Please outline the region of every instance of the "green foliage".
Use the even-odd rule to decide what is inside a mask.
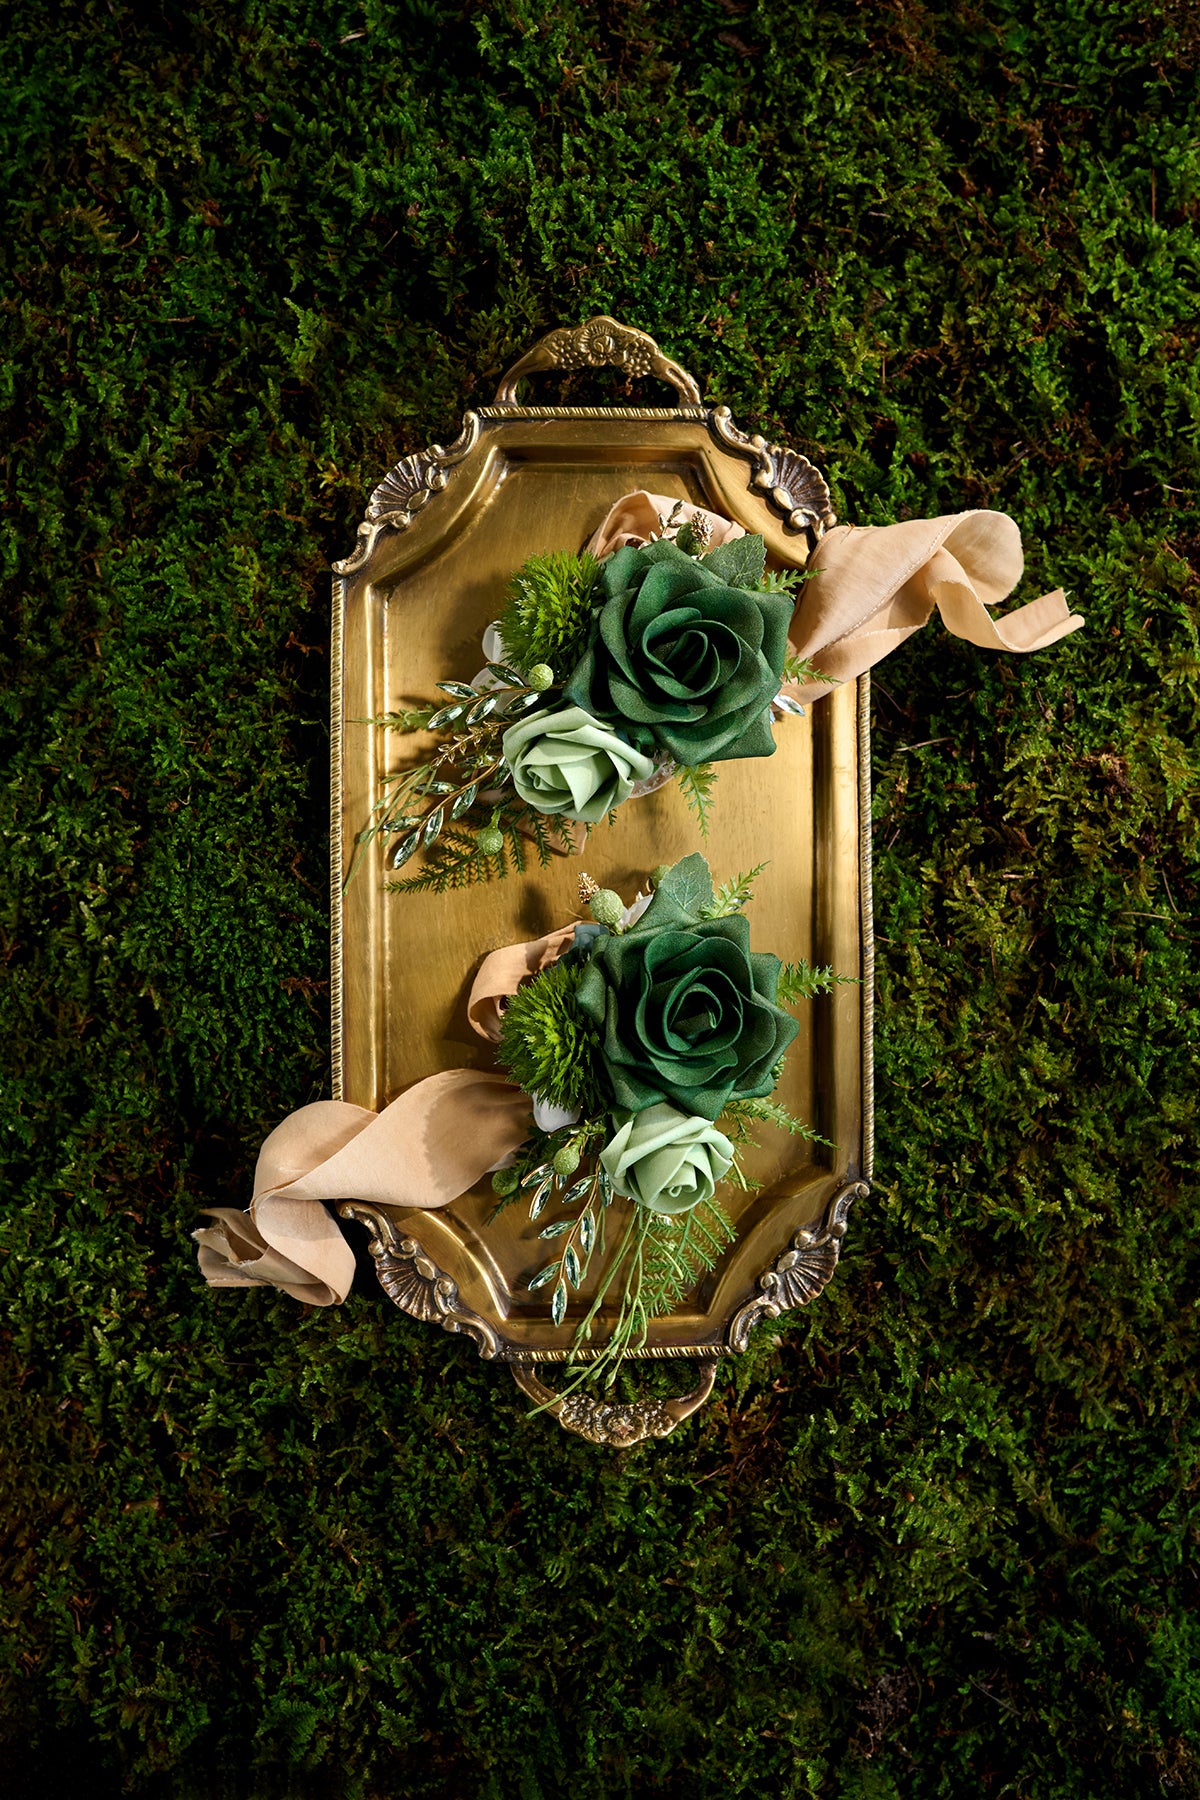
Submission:
[[[700,906],[698,917],[703,918],[716,918],[728,916],[741,910],[752,898],[754,882],[768,865],[765,861],[747,872],[741,872],[716,888],[712,900]]]
[[[806,1140],[826,1143],[809,1123],[799,1118],[780,1103],[768,1098],[735,1100],[729,1103],[718,1122],[721,1129],[736,1142],[743,1143],[753,1140],[753,1128],[756,1123],[768,1123]]]
[[[587,552],[577,555],[562,550],[530,558],[514,575],[498,623],[507,656],[518,669],[528,672],[540,664],[550,666],[560,686],[569,678],[587,648],[592,620],[592,594],[600,564]]]
[[[811,578],[814,571],[802,569],[783,569],[777,570],[765,569],[755,584],[757,591],[768,593],[793,592],[805,581]]]
[[[525,984],[510,999],[502,1015],[498,1060],[524,1092],[540,1094],[550,1105],[570,1109],[579,1107],[588,1115],[603,1110],[604,1098],[593,1073],[602,1049],[596,1028],[579,1012],[575,999],[584,964],[560,961]]]
[[[709,818],[714,800],[714,790],[717,779],[717,773],[712,763],[692,766],[680,766],[677,771],[677,780],[689,807],[695,817],[702,839],[707,841]]]
[[[789,683],[799,683],[808,681],[819,674],[812,661],[802,657],[790,649],[785,657],[783,667],[783,681]],[[819,679],[829,679],[822,675]],[[834,682],[835,686],[841,684]]]
[[[857,978],[834,972],[831,967],[813,968],[803,960],[794,963],[782,964],[775,1001],[782,1006],[791,1006],[829,991],[836,985],[853,983]]]
[[[705,569],[731,587],[742,587],[756,591],[764,586],[765,542],[759,534],[747,534],[739,538],[731,539],[710,552],[702,559]]]
[[[6,1791],[157,1800],[531,1800],[545,1792],[697,1800],[1099,1800],[1200,1795],[1200,1635],[1196,1573],[1200,815],[1197,472],[1197,24],[1188,6],[737,3],[465,6],[268,0],[177,8],[25,0],[5,27],[3,365],[5,484],[0,1032],[4,1043],[0,1505],[6,1530],[0,1673]],[[245,1205],[258,1144],[292,1106],[329,1097],[327,842],[328,563],[349,552],[369,494],[396,458],[451,439],[537,333],[604,311],[645,327],[745,429],[809,454],[856,527],[992,505],[1018,519],[1029,569],[1018,599],[1064,584],[1087,630],[1032,659],[982,653],[931,624],[875,672],[878,1170],[827,1291],[719,1366],[713,1403],[666,1440],[614,1456],[527,1415],[502,1369],[385,1302],[369,1271],[344,1309],[306,1312],[280,1296],[200,1289],[187,1237],[201,1204]],[[529,381],[531,400],[670,399],[656,385],[592,372]],[[677,1395],[690,1373],[646,1364],[617,1388]]]
[[[713,1269],[737,1233],[718,1201],[711,1200],[678,1217],[666,1217],[639,1206],[632,1207],[624,1235],[609,1260],[594,1300],[575,1335],[573,1348],[584,1349],[597,1328],[595,1324],[603,1302],[615,1303],[614,1317],[605,1319],[599,1352],[590,1362],[574,1361],[568,1366],[575,1374],[559,1391],[569,1393],[601,1382],[610,1389],[629,1358],[645,1343],[651,1320],[668,1312],[692,1294],[701,1278]]]

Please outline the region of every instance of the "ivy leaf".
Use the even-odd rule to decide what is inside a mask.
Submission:
[[[702,559],[700,566],[717,577],[727,586],[756,590],[762,581],[765,565],[765,542],[761,535],[751,534],[719,546]]]

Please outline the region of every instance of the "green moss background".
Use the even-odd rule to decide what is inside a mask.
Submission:
[[[10,1793],[420,1798],[819,1796],[821,1800],[1075,1800],[1200,1795],[1197,1581],[1197,564],[1198,26],[1181,0],[894,0],[865,4],[565,0],[552,19],[536,0],[213,0],[189,5],[29,1],[8,11],[3,59],[6,515],[2,952],[3,1496],[8,1571],[0,1636]],[[1025,532],[1029,596],[1062,582],[1088,629],[1033,660],[989,656],[932,628],[877,671],[878,1179],[828,1294],[720,1375],[715,1404],[676,1438],[622,1458],[550,1429],[465,1345],[416,1326],[365,1292],[334,1313],[200,1287],[187,1233],[203,1203],[243,1204],[259,1138],[288,1109],[329,1092],[325,793],[330,560],[347,552],[368,491],[398,454],[447,437],[537,332],[605,309],[652,331],[739,419],[808,451],[829,473],[840,515],[862,523],[994,505]]]

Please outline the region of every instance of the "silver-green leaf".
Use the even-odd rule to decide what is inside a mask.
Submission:
[[[444,807],[438,806],[429,816],[424,827],[423,842],[426,847],[433,843],[440,832],[444,821]]]
[[[572,1286],[578,1287],[580,1282],[581,1274],[577,1253],[573,1247],[569,1246],[565,1252],[563,1260],[563,1267],[567,1278]]]
[[[462,704],[451,704],[434,713],[429,719],[427,729],[436,730],[444,728],[458,721],[466,710]]]
[[[527,1284],[527,1291],[532,1292],[537,1291],[555,1277],[559,1269],[559,1261],[556,1260],[545,1267],[534,1276]]]
[[[555,1326],[561,1325],[565,1317],[567,1302],[567,1290],[565,1285],[561,1280],[555,1288],[551,1301],[551,1316]]]
[[[472,701],[477,697],[477,690],[468,684],[455,681],[442,681],[436,684],[444,692],[451,695],[457,699]]]
[[[463,790],[454,801],[451,807],[451,819],[456,820],[462,817],[474,803],[478,789],[478,784],[472,784]]]
[[[506,718],[514,718],[532,709],[544,701],[545,697],[543,693],[528,692],[519,695],[507,702],[504,710]]]
[[[420,846],[421,834],[419,828],[399,844],[392,858],[391,865],[392,869],[399,869],[410,860]]]
[[[553,1175],[548,1175],[535,1192],[531,1201],[529,1216],[531,1221],[536,1220],[544,1209],[551,1195],[553,1184]]]

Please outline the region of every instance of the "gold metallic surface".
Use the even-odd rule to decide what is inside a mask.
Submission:
[[[706,1402],[712,1392],[717,1364],[712,1358],[700,1362],[700,1378],[694,1390],[677,1399],[644,1398],[634,1402],[606,1401],[581,1391],[558,1397],[527,1364],[513,1363],[512,1374],[521,1390],[564,1427],[594,1443],[615,1448],[629,1448],[648,1439],[665,1437]]]
[[[630,377],[654,376],[676,387],[684,403],[699,404],[701,396],[695,379],[678,364],[665,356],[647,334],[626,326],[607,315],[597,315],[580,326],[552,331],[511,367],[502,380],[495,397],[496,406],[516,406],[516,383],[530,373],[549,370],[577,371],[584,368],[615,367]]]
[[[804,459],[736,433],[727,415],[688,405],[678,409],[484,408],[473,414],[456,445],[404,460],[375,493],[373,511],[335,586],[333,999],[336,1094],[376,1110],[421,1077],[447,1067],[489,1065],[489,1049],[466,1025],[465,996],[482,955],[578,917],[580,869],[632,897],[639,878],[655,866],[703,847],[718,881],[767,861],[748,912],[754,947],[867,977],[870,948],[869,726],[867,677],[775,725],[776,755],[720,764],[708,845],[674,784],[628,804],[591,834],[585,854],[507,880],[440,895],[387,894],[386,837],[371,844],[346,892],[342,885],[385,774],[411,758],[414,744],[371,722],[385,712],[430,699],[439,678],[470,679],[482,668],[481,634],[498,611],[508,577],[532,552],[580,547],[619,496],[637,487],[711,506],[764,536],[772,563],[800,566],[832,514],[823,481]],[[779,1294],[762,1286],[800,1233],[819,1233],[842,1198],[870,1173],[870,986],[847,985],[800,1009],[801,1026],[778,1097],[837,1146],[810,1146],[766,1126],[747,1168],[762,1189],[723,1196],[739,1235],[721,1263],[677,1312],[652,1324],[645,1356],[721,1355],[733,1320]],[[489,1182],[444,1210],[426,1213],[350,1205],[369,1227],[383,1284],[404,1310],[472,1336],[485,1356],[528,1364],[567,1356],[581,1301],[553,1328],[543,1296],[524,1291],[547,1251],[519,1206],[491,1220],[494,1198]],[[610,1213],[609,1244],[620,1232],[623,1202]]]

